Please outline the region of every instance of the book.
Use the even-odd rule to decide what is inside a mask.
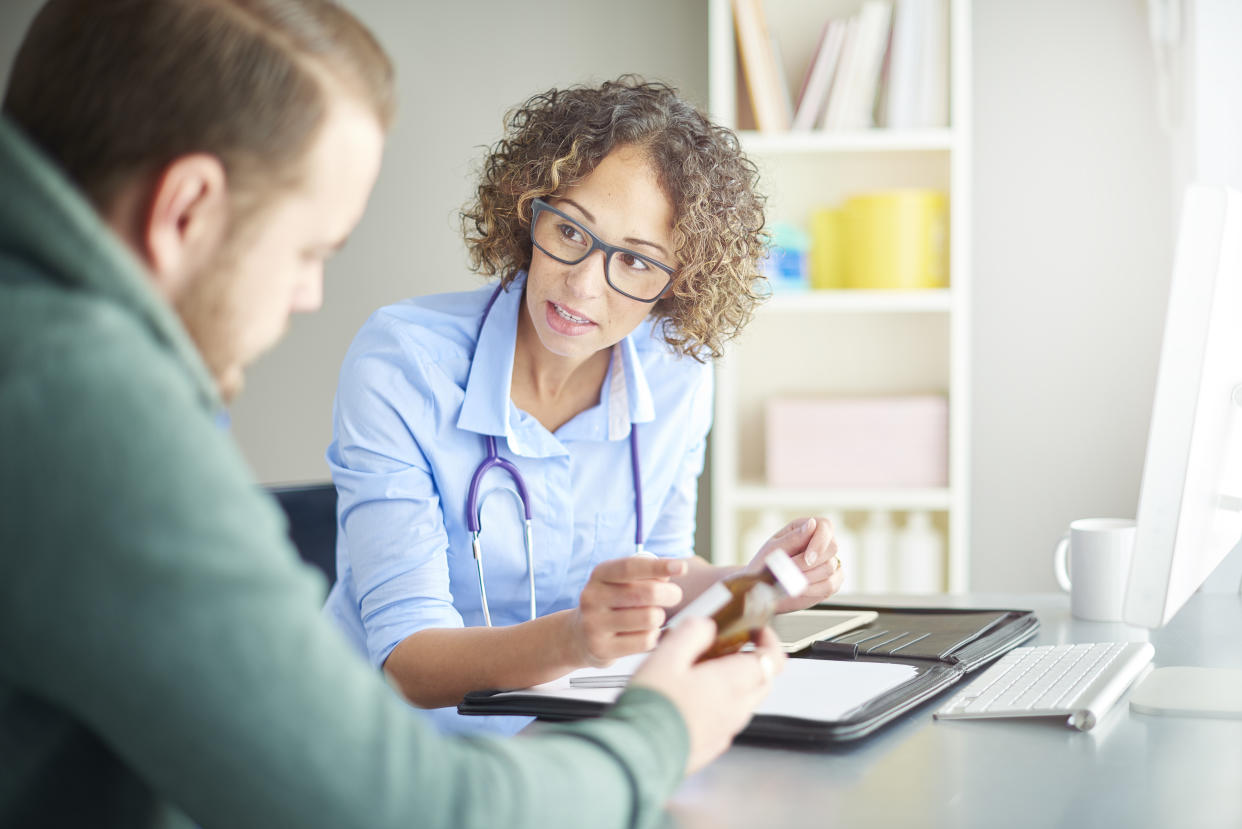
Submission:
[[[918,103],[921,86],[920,74],[923,48],[926,37],[926,27],[922,10],[928,0],[896,0],[893,15],[893,28],[882,122],[884,126],[896,129],[911,128],[915,126],[919,118]]]
[[[860,11],[860,45],[858,53],[858,69],[853,92],[846,110],[846,129],[867,129],[875,126],[874,111],[880,74],[888,48],[890,38],[892,5],[888,0],[866,0]]]
[[[948,13],[947,0],[924,0],[923,12],[926,20],[925,38],[920,71],[921,84],[919,98],[919,115],[915,126],[922,128],[937,128],[949,126],[948,71]]]
[[[859,15],[853,15],[846,22],[845,31],[838,66],[834,75],[820,127],[827,130],[841,129],[844,122],[844,114],[847,96],[857,70],[856,66],[859,35]]]
[[[804,70],[798,92],[794,100],[795,112],[802,107],[805,97],[807,88],[822,49],[823,49],[831,22],[829,19],[821,26],[820,34],[807,65]]]
[[[789,93],[781,79],[781,69],[777,64],[777,58],[772,46],[773,42],[767,26],[762,0],[732,0],[738,44],[747,86],[758,129],[765,132],[784,131],[789,128]]]
[[[892,7],[890,0],[865,0],[859,12],[851,21],[851,31],[847,33],[847,44],[841,59],[842,63],[834,83],[823,125],[826,130],[851,130],[866,129],[874,126],[874,111],[880,74],[888,48]]]
[[[803,131],[812,129],[826,105],[833,77],[838,68],[848,22],[841,19],[832,19],[825,23],[817,46],[804,78],[791,128],[796,131]]]
[[[769,34],[770,51],[776,72],[777,85],[775,94],[782,112],[782,118],[785,130],[789,129],[794,113],[794,109],[792,97],[779,40],[774,34]]]
[[[940,128],[948,125],[948,21],[946,0],[896,0],[893,16],[891,56],[881,122],[890,129]]]

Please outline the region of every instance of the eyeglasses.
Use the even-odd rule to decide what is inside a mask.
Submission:
[[[607,284],[616,291],[632,299],[646,303],[656,302],[672,283],[674,269],[655,260],[627,249],[607,244],[579,222],[540,199],[534,199],[532,209],[531,239],[535,247],[556,261],[572,265],[583,261],[596,250],[604,251],[604,273]]]

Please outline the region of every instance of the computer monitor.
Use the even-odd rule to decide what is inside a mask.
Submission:
[[[1186,191],[1178,237],[1137,516],[1135,542],[1123,616],[1128,623],[1155,629],[1167,623],[1242,538],[1242,194],[1225,187],[1193,186]],[[1152,713],[1176,712],[1242,716],[1242,693],[1221,695],[1221,690],[1242,681],[1242,671],[1207,672],[1198,668],[1175,677],[1151,675],[1145,682],[1148,691],[1165,686],[1176,689],[1175,699],[1163,693],[1136,694],[1135,699],[1153,697]]]

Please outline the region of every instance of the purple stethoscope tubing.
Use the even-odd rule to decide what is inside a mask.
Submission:
[[[481,511],[483,503],[491,492],[500,491],[508,492],[517,500],[524,519],[524,544],[527,561],[531,621],[536,618],[533,558],[533,522],[529,493],[523,477],[514,462],[499,456],[496,437],[492,435],[485,435],[487,454],[476,468],[471,479],[466,502],[466,523],[471,536],[472,551],[475,560],[485,625],[492,626],[483,573],[481,539]],[[645,555],[643,529],[643,506],[637,425],[632,423],[630,431],[631,466],[635,496],[636,529],[635,534],[635,555]],[[494,468],[504,470],[516,486],[516,491],[499,488],[490,491],[479,498],[480,484],[486,473]],[[485,307],[480,324],[480,331],[503,287],[498,285]]]

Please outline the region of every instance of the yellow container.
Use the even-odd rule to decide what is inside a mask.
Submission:
[[[812,289],[823,290],[846,288],[845,256],[843,232],[844,210],[837,208],[820,208],[812,211],[809,222],[810,246],[809,280]]]
[[[845,283],[848,288],[878,290],[910,290],[948,287],[948,200],[946,194],[937,191],[909,189],[862,194],[849,198],[844,205],[845,267]]]

